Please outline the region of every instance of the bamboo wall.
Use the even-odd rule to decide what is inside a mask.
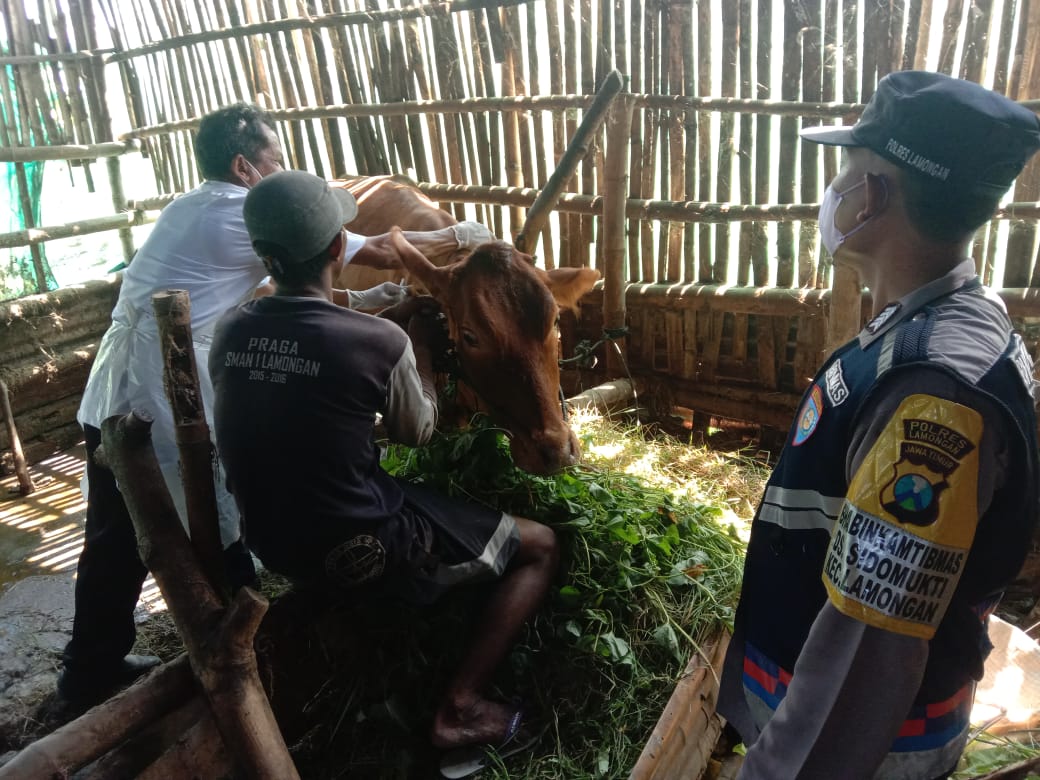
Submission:
[[[604,290],[587,298],[587,316],[568,338],[598,340],[602,326],[628,325],[626,363],[605,359],[601,364],[654,378],[667,385],[673,400],[709,413],[785,427],[799,394],[827,350],[861,322],[864,302],[854,280],[840,278],[822,258],[815,227],[816,203],[838,164],[836,152],[797,141],[798,127],[855,118],[885,72],[911,66],[972,78],[1035,107],[1040,103],[1040,0],[890,0],[879,4],[844,0],[481,0],[407,4],[399,0],[184,0],[39,0],[30,7],[5,0],[2,32],[13,92],[4,79],[5,109],[19,116],[18,135],[0,138],[6,146],[91,143],[137,138],[153,163],[155,182],[128,185],[121,206],[151,194],[184,192],[199,181],[192,159],[192,129],[204,112],[239,99],[273,109],[289,164],[324,175],[406,173],[457,216],[480,219],[505,238],[514,236],[589,109],[596,89],[615,68],[627,81],[609,124],[596,132],[536,250],[543,265],[597,265],[606,275]],[[1040,164],[1034,161],[1021,176],[1000,219],[980,232],[973,252],[984,280],[1018,303],[1019,323],[1035,346],[1035,288],[1040,286],[1036,249]],[[106,106],[101,81],[119,86]],[[112,116],[125,113],[129,127],[114,126]]]

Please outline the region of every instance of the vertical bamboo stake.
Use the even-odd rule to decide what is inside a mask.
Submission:
[[[1002,287],[1040,286],[1040,262],[1034,266],[1033,250],[1036,231],[1036,223],[1029,221],[1013,221],[1010,225],[1007,248],[1007,257]],[[1040,10],[1033,3],[1022,3],[1023,19],[1020,23],[1022,44],[1021,70],[1016,97],[1020,100],[1040,94]],[[1016,180],[1013,197],[1017,200],[1040,200],[1040,158],[1033,156]]]
[[[900,68],[904,70],[914,69],[919,47],[922,43],[920,37],[923,25],[922,16],[922,0],[909,0],[907,7],[907,26]]]
[[[414,21],[406,26],[406,40],[413,65],[413,75],[417,83],[420,97],[425,100],[432,99],[432,89],[428,75],[423,66],[422,48],[418,23]],[[434,175],[439,182],[448,182],[448,176],[440,149],[438,126],[438,118],[432,114],[426,114],[427,132],[434,148],[427,150],[427,157],[432,164]]]
[[[711,35],[712,26],[711,7],[709,3],[698,2],[696,6],[697,34],[697,44],[698,48],[696,94],[709,97],[712,92],[712,80],[711,59],[707,54],[713,49]],[[697,116],[697,143],[695,157],[699,161],[697,195],[699,200],[710,201],[714,199],[711,160],[717,156],[712,154],[711,125],[711,113],[703,112]],[[714,272],[712,258],[712,243],[713,225],[701,224],[697,228],[698,241],[696,251],[698,266],[696,278],[700,281],[711,282]],[[693,231],[689,230],[689,252],[690,266],[687,270],[687,279],[694,278],[692,265],[693,253]],[[692,186],[686,190],[692,194]]]
[[[739,66],[739,20],[740,8],[738,2],[722,3],[723,52],[721,69],[721,93],[723,97],[737,97],[737,73]],[[732,170],[735,122],[735,114],[726,111],[720,118],[718,161],[718,173],[716,179],[716,200],[720,202],[732,202]],[[713,278],[721,283],[729,283],[728,270],[730,250],[730,236],[735,223],[718,223],[715,230],[715,253]]]
[[[578,0],[578,57],[579,69],[577,73],[580,77],[577,83],[580,93],[586,95],[592,94],[596,91],[594,55],[593,30],[592,0]],[[577,221],[577,229],[575,261],[577,265],[590,266],[595,263],[590,254],[592,246],[595,219],[591,216],[579,215]],[[590,155],[582,163],[577,173],[577,190],[585,195],[595,193],[595,169],[593,164],[595,152],[603,146],[597,137],[590,145]]]
[[[624,294],[625,288],[626,209],[629,169],[629,139],[633,101],[630,94],[624,93],[615,100],[607,121],[603,217],[604,271],[603,315],[604,328],[622,328],[626,323]],[[606,350],[607,375],[621,376],[626,366],[614,350]]]
[[[24,496],[32,494],[36,488],[29,473],[11,406],[8,385],[0,378],[0,403],[4,417],[19,487],[19,495]]]
[[[630,78],[629,91],[639,94],[645,92],[643,80],[643,40],[648,24],[648,13],[642,0],[630,0],[630,17],[627,29],[632,37],[626,39],[629,50],[628,58]],[[642,151],[646,130],[644,123],[647,109],[633,109],[633,118],[630,138],[634,150],[630,157],[630,198],[642,198]],[[648,273],[640,252],[640,236],[644,227],[642,219],[634,225],[630,225],[628,255],[629,262],[628,277],[631,281],[653,279]],[[619,26],[624,20],[623,14],[618,13],[616,19]],[[619,69],[623,68],[619,58]],[[622,39],[620,31],[617,38]]]
[[[191,542],[207,580],[217,593],[225,593],[226,588],[214,484],[214,467],[216,454],[212,444],[196,368],[191,329],[191,308],[188,292],[183,290],[170,290],[152,294],[152,300],[163,357],[163,382],[172,410],[183,480]]]
[[[961,78],[977,82],[982,82],[983,71],[988,55],[988,37],[993,0],[973,0],[971,11],[968,15],[964,35],[964,48],[962,54],[960,73]]]
[[[660,20],[663,10],[658,5],[648,2],[645,6],[648,18],[644,48],[644,91],[653,94],[660,88],[660,74],[658,62],[658,49],[660,37]],[[644,124],[643,151],[640,164],[641,174],[640,191],[644,197],[654,197],[656,181],[654,166],[660,129],[659,125],[660,113],[658,109],[644,109]],[[641,255],[643,279],[657,281],[665,277],[663,269],[659,274],[654,261],[653,246],[653,224],[648,220],[641,220],[640,227]]]
[[[1013,55],[1013,43],[1012,38],[1017,7],[1017,0],[1007,0],[1002,6],[1001,23],[998,38],[998,52],[994,71],[993,84],[993,89],[1002,94],[1008,94],[1008,76],[1011,59]]]
[[[491,184],[501,181],[500,169],[501,155],[499,151],[501,114],[493,111],[478,118],[478,139],[487,152],[481,155],[482,183]],[[487,8],[471,14],[474,38],[477,42],[475,59],[479,66],[481,78],[479,95],[494,96],[496,92],[493,76],[494,64],[487,21]],[[502,207],[484,206],[487,223],[492,227],[496,235],[504,235]],[[555,26],[557,30],[557,50],[550,53],[550,67],[555,57],[559,58],[558,21],[551,16],[546,23],[551,34]]]
[[[740,77],[738,96],[744,99],[753,98],[752,81],[752,58],[754,37],[752,31],[752,0],[738,0],[738,27],[741,44],[738,48]],[[754,203],[754,194],[752,188],[752,162],[751,151],[754,145],[752,125],[752,116],[741,113],[738,117],[739,124],[738,173],[738,201],[742,203]],[[751,251],[751,237],[752,225],[746,222],[740,222],[738,229],[738,252],[737,275],[734,281],[736,285],[748,285],[749,273]]]
[[[757,46],[756,69],[757,99],[768,99],[771,93],[772,13],[772,0],[757,0],[758,40]],[[770,198],[771,154],[771,131],[773,118],[763,113],[756,119],[755,172],[755,203],[768,203]],[[750,252],[753,275],[752,283],[756,286],[765,286],[769,281],[768,240],[765,223],[753,222],[751,226]]]
[[[933,4],[933,0],[920,0],[920,8],[916,16],[911,15],[911,20],[918,19],[919,23],[917,29],[916,46],[913,61],[913,69],[920,70],[925,69],[928,55],[928,44],[931,32],[931,20]]]
[[[804,28],[802,38],[802,100],[816,102],[822,98],[822,24],[818,5],[812,4],[803,12],[808,16],[803,20]],[[817,286],[817,240],[818,230],[815,222],[801,221],[800,226],[799,250],[797,268],[798,286],[813,288]],[[819,150],[816,145],[800,143],[800,192],[801,202],[808,203],[818,202]]]
[[[799,75],[801,71],[799,34],[800,22],[793,4],[785,4],[784,21],[784,35],[781,97],[785,100],[797,100],[799,95]],[[791,117],[782,117],[780,121],[779,180],[778,199],[779,203],[794,203],[795,160],[799,144],[797,129],[798,119]],[[777,273],[776,286],[781,287],[791,287],[794,282],[794,234],[792,222],[779,222],[777,229]]]
[[[559,21],[560,7],[559,0],[546,0],[548,57],[550,88],[550,94],[564,94],[563,53]],[[565,132],[565,112],[555,110],[551,117],[551,128],[553,163],[555,167],[563,157],[567,139]],[[556,242],[559,247],[559,255],[558,264],[562,267],[570,264],[566,250],[569,218],[561,214],[558,218],[559,229]]]
[[[963,0],[948,0],[947,8],[943,23],[943,30],[938,67],[939,72],[952,75],[954,71],[954,60],[956,53],[956,48],[963,16]]]
[[[510,111],[503,117],[506,178],[507,185],[513,187],[523,187],[523,172],[520,159],[520,130],[518,112]],[[518,54],[516,45],[509,33],[510,27],[509,23],[504,23],[505,41],[504,60],[502,70],[502,86],[504,95],[510,96],[515,94],[515,74]],[[512,205],[509,210],[509,233],[515,238],[523,230],[521,207]],[[507,9],[501,9],[501,13],[505,14]]]

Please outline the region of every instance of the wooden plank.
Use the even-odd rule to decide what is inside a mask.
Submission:
[[[726,633],[704,646],[704,655],[696,654],[688,664],[630,775],[630,780],[670,780],[674,778],[699,778],[703,772],[722,727],[722,721],[716,713],[718,694],[718,684],[730,636]]]

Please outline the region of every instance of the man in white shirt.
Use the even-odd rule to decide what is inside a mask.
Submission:
[[[133,613],[147,572],[138,557],[132,523],[112,473],[96,464],[92,455],[100,444],[100,424],[106,418],[139,409],[153,416],[152,441],[170,493],[186,527],[187,514],[171,410],[162,385],[161,351],[150,298],[156,290],[185,289],[190,295],[192,332],[204,408],[212,431],[213,391],[208,369],[208,351],[215,323],[227,309],[270,290],[263,284],[268,273],[252,248],[242,214],[246,193],[264,177],[283,169],[283,157],[271,116],[254,105],[238,103],[203,116],[195,141],[196,157],[204,182],[169,205],[162,213],[153,230],[124,273],[119,298],[90,375],[77,417],[84,429],[87,454],[87,514],[84,549],[78,562],[73,635],[65,650],[57,691],[66,700],[90,704],[160,662],[156,657],[127,655],[135,639]],[[214,479],[228,577],[232,588],[253,582],[255,575],[251,558],[240,541],[239,516],[216,461]],[[406,234],[410,241],[431,258],[494,238],[487,230],[463,233],[451,229]],[[398,267],[387,235],[365,237],[347,233],[346,257],[357,263],[380,268]],[[379,309],[404,299],[406,289],[388,282],[366,291],[334,290],[334,302],[352,308]]]

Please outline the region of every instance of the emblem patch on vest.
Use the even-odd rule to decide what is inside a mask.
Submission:
[[[823,408],[823,394],[819,385],[814,384],[811,391],[804,401],[798,416],[795,433],[792,442],[792,446],[798,446],[804,443],[814,432],[822,416]]]
[[[849,391],[843,377],[842,364],[840,359],[832,364],[827,370],[825,374],[825,384],[828,398],[832,407],[840,406],[849,396]]]
[[[894,302],[889,304],[875,317],[867,324],[866,329],[871,335],[876,334],[895,313],[901,308],[902,304],[898,302]]]

